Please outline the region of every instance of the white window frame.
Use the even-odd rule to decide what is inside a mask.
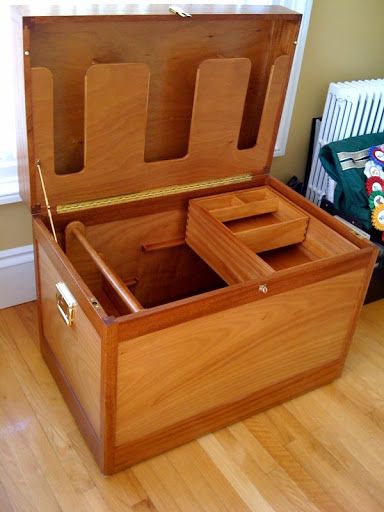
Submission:
[[[0,164],[0,205],[10,204],[15,203],[22,201],[22,200],[19,194],[19,184],[17,170],[17,161],[12,160]]]
[[[302,21],[295,54],[292,66],[290,78],[275,147],[274,153],[274,157],[280,157],[285,155],[286,148],[298,83],[308,29],[312,6],[312,0],[273,0],[268,3],[275,5],[281,5],[301,13],[302,15]],[[11,161],[0,162],[0,205],[20,202],[19,187],[17,171],[17,162],[13,160]],[[24,4],[34,5],[33,0],[29,0],[20,1],[8,0],[8,3],[17,5]],[[214,0],[193,2],[193,0],[185,3],[237,3],[235,2],[221,2]],[[253,5],[267,3],[262,0],[258,1],[244,1],[238,3]],[[87,0],[78,3],[77,5],[81,7],[87,4]],[[152,3],[165,3],[164,0],[157,1],[152,0]],[[135,2],[123,2],[126,4]],[[57,1],[52,3],[60,3]]]
[[[278,157],[285,155],[292,115],[295,102],[300,73],[308,30],[312,7],[312,0],[304,0],[304,6],[302,1],[298,0],[287,0],[282,2],[284,6],[302,13],[302,19],[295,54],[292,65],[291,72],[281,119],[273,156]]]

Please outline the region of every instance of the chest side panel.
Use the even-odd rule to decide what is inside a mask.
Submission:
[[[307,286],[228,310],[184,323],[177,326],[121,343],[119,349],[117,392],[117,417],[116,440],[117,446],[145,437],[156,431],[220,406],[242,400],[253,393],[308,371],[338,360],[343,354],[350,325],[353,319],[359,297],[360,289],[355,283],[361,282],[365,270],[357,270]]]
[[[38,245],[38,255],[41,291],[41,305],[43,332],[46,340],[58,361],[76,396],[88,417],[97,435],[100,435],[100,391],[101,369],[101,339],[92,325],[80,308],[76,306],[73,326],[66,326],[56,307],[56,284],[62,280],[43,248]]]

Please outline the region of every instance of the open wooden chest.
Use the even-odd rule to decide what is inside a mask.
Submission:
[[[340,375],[376,257],[376,249],[268,174],[301,16],[281,8],[251,8],[185,7],[192,17],[177,16],[161,5],[149,11],[133,6],[130,12],[87,16],[22,16],[19,54],[24,56],[19,76],[25,80],[25,96],[19,100],[19,117],[27,122],[19,131],[19,166],[23,198],[32,205],[42,353],[103,473],[111,473],[326,383]]]

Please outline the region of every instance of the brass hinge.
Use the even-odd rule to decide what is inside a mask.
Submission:
[[[252,181],[254,177],[252,174],[242,174],[244,175],[233,176],[211,180],[188,184],[171,186],[118,196],[67,204],[57,206],[56,211],[59,214],[70,213],[89,209],[122,204],[148,199],[161,197],[199,190],[224,186],[233,184],[237,184]]]

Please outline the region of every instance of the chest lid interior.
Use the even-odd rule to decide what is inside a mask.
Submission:
[[[44,204],[42,189],[37,177],[35,161],[39,160],[51,206],[58,207],[79,202],[89,202],[131,194],[142,194],[164,189],[170,193],[183,187],[249,181],[253,176],[268,172],[271,161],[301,16],[284,8],[203,6],[182,6],[191,16],[183,17],[170,13],[168,6],[136,7],[109,15],[65,16],[27,16],[23,17],[29,165],[29,188],[31,205]]]

